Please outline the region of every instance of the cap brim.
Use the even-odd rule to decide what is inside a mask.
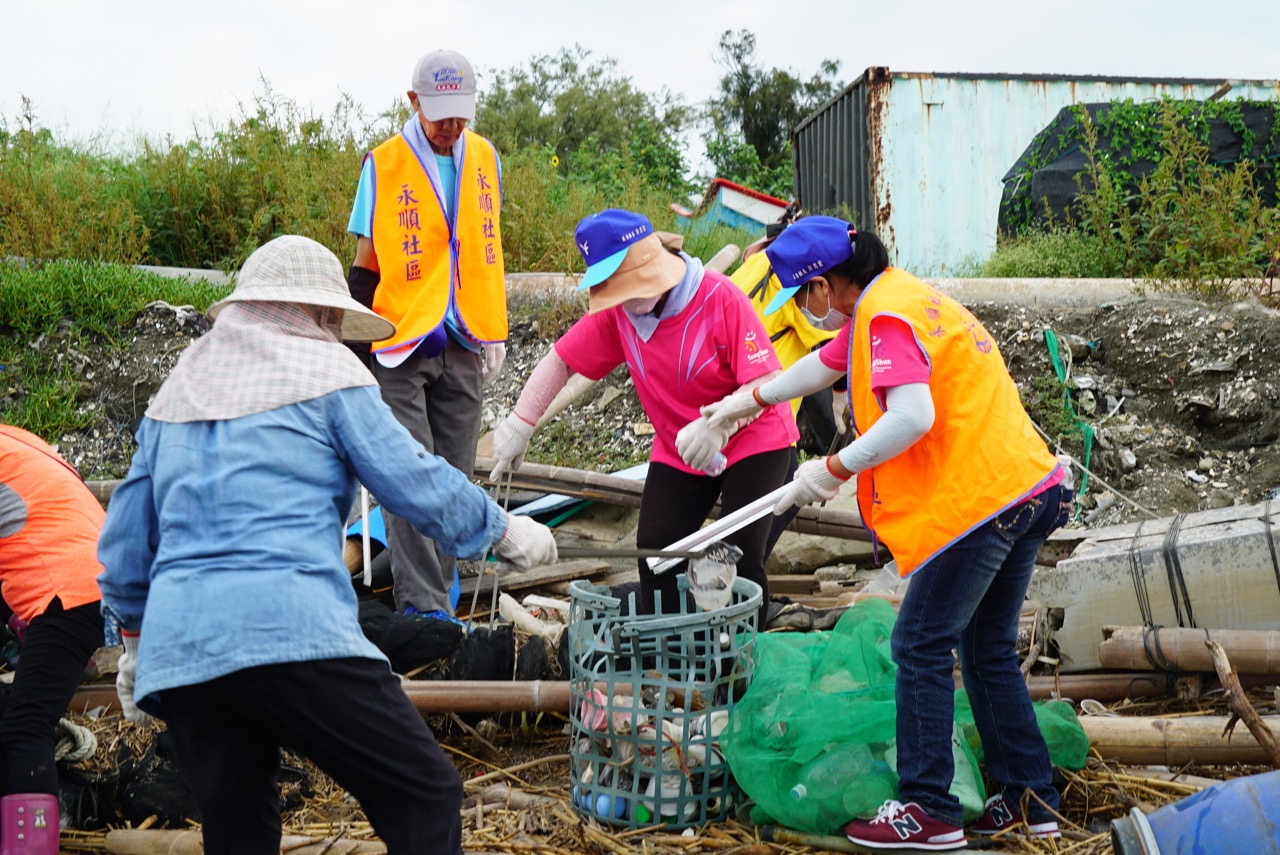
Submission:
[[[628,249],[624,249],[603,259],[595,264],[588,267],[576,290],[581,291],[599,285],[615,273],[627,256]]]
[[[418,104],[423,116],[430,121],[441,121],[452,118],[459,118],[474,121],[476,109],[476,96],[472,94],[463,94],[441,95],[436,94],[424,95],[418,92]]]
[[[764,315],[769,316],[781,309],[789,300],[791,300],[803,285],[781,288],[764,310]]]

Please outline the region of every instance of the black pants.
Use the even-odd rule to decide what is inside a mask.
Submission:
[[[45,611],[31,620],[22,649],[8,701],[0,720],[0,741],[5,767],[5,794],[40,793],[57,795],[58,787],[54,750],[54,730],[59,719],[63,717],[84,674],[89,658],[103,641],[103,626],[99,601],[65,610],[56,596]]]
[[[661,463],[650,463],[642,496],[636,541],[639,548],[662,548],[698,530],[719,497],[722,504],[722,515],[727,515],[782,485],[792,454],[790,447],[747,457],[731,466],[718,477],[686,473]],[[763,630],[769,595],[764,563],[773,517],[771,513],[723,539],[743,550],[743,556],[737,566],[737,574],[760,585],[763,593],[758,629]],[[655,575],[643,558],[639,562],[642,610],[651,614],[655,612],[655,592],[660,592],[664,611],[678,611],[677,575],[684,571],[684,563]]]
[[[461,855],[461,778],[385,663],[374,659],[350,658],[262,666],[243,670],[200,684],[162,691],[162,709],[174,741],[175,756],[201,810],[205,853],[212,855],[278,855],[281,835],[280,805],[276,783],[280,748],[286,746],[308,757],[358,800],[390,855]]]

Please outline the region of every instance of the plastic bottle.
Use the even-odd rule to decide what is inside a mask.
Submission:
[[[667,812],[661,814],[661,821],[673,824],[677,822],[677,800],[682,796],[688,796],[683,774],[677,771],[661,773],[650,778],[636,808],[636,821],[643,823],[650,821],[661,810]],[[691,819],[697,811],[697,805],[691,800],[685,802],[683,811],[685,820]],[[656,784],[661,776],[661,785],[660,790]],[[655,792],[658,798],[655,803]]]
[[[826,799],[833,797],[838,801],[845,788],[854,780],[871,769],[873,760],[869,747],[859,743],[841,743],[829,745],[824,752],[802,767],[798,781],[790,790],[793,800],[800,801],[812,798]]]
[[[717,477],[723,473],[727,467],[727,459],[722,452],[717,452],[711,463],[704,471],[708,476]]]

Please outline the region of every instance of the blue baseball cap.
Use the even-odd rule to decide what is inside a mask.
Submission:
[[[777,311],[799,291],[800,287],[817,275],[824,275],[830,269],[847,260],[853,255],[855,230],[851,224],[841,219],[824,216],[810,216],[799,219],[783,231],[764,251],[775,274],[783,286],[766,308],[763,314],[770,315]]]
[[[576,290],[581,291],[602,283],[616,272],[626,257],[629,248],[655,232],[651,222],[643,215],[620,209],[606,209],[582,220],[575,229],[575,242],[587,265],[586,272]]]

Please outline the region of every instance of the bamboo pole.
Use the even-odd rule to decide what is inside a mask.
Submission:
[[[146,829],[119,829],[107,832],[105,840],[106,850],[114,855],[204,855],[202,832],[190,830]],[[281,852],[290,855],[385,855],[388,848],[380,841],[321,838],[297,835],[283,835],[281,839]]]
[[[567,713],[570,708],[569,681],[483,681],[417,680],[403,682],[402,687],[416,709],[423,713],[554,712]],[[1063,697],[1077,699],[1090,698],[1101,701],[1164,697],[1168,692],[1164,677],[1148,674],[1066,674],[1060,677],[1033,677],[1027,682],[1032,699]],[[113,684],[89,684],[78,689],[69,707],[73,712],[82,713],[99,706],[118,712],[119,703]],[[1250,685],[1262,684],[1265,678],[1246,675],[1243,680]],[[625,684],[617,684],[614,689],[623,693],[630,691]]]
[[[1175,718],[1086,715],[1079,719],[1092,748],[1104,759],[1132,764],[1176,766],[1188,763],[1257,765],[1269,763],[1268,753],[1252,737],[1234,736],[1224,732],[1230,720],[1224,716],[1204,716]],[[1262,720],[1272,734],[1280,735],[1280,717],[1272,716]]]
[[[1206,645],[1206,639],[1220,644],[1232,664],[1238,669],[1251,674],[1280,674],[1280,631],[1212,630],[1170,627],[1150,628],[1135,626],[1103,626],[1102,631],[1103,639],[1097,648],[1102,667],[1144,671],[1170,669],[1211,673],[1216,670],[1214,658]]]

